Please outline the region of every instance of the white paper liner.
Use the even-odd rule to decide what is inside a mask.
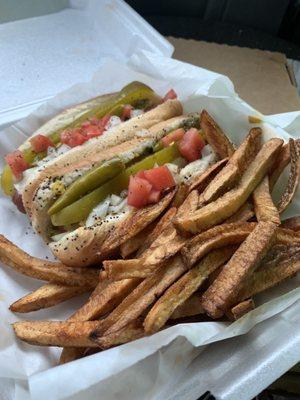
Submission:
[[[15,398],[21,400],[25,385],[19,383],[28,378],[32,399],[54,400],[71,397],[78,399],[87,398],[84,391],[88,389],[92,393],[94,387],[98,388],[99,398],[112,399],[119,393],[127,393],[126,383],[129,379],[132,385],[131,398],[139,398],[134,395],[137,388],[141,388],[146,398],[154,398],[183,372],[191,362],[207,344],[246,333],[254,326],[283,311],[296,302],[300,299],[299,277],[267,292],[261,297],[265,303],[233,324],[217,322],[207,322],[178,325],[146,338],[81,359],[63,366],[56,367],[59,349],[34,347],[16,340],[9,324],[19,319],[7,309],[12,302],[40,286],[40,282],[20,275],[5,267],[0,270],[1,292],[0,313],[1,345],[0,358],[0,378],[19,379]],[[106,60],[91,82],[77,85],[57,96],[27,118],[2,132],[0,136],[0,165],[5,154],[14,149],[41,124],[64,108],[100,94],[116,90],[133,80],[139,80],[151,86],[162,95],[170,88],[174,88],[183,102],[186,111],[196,111],[205,108],[212,114],[234,142],[239,143],[252,125],[248,123],[248,115],[258,115],[258,112],[241,100],[234,91],[231,81],[223,76],[185,63],[152,54],[144,51],[134,55],[125,66],[111,59]],[[33,234],[25,216],[16,211],[9,199],[1,195],[0,200],[1,213],[0,232],[29,253],[39,257],[51,256],[49,251],[37,235]],[[300,131],[300,112],[262,117],[265,138],[276,135],[286,140]],[[51,319],[64,320],[83,303],[86,296],[82,296],[47,310],[40,311],[26,315],[25,319]],[[155,356],[157,376],[154,380],[146,373],[148,360]],[[291,216],[299,213],[300,198],[299,194],[285,215]],[[291,329],[288,323],[286,327],[282,326],[282,335],[285,329]]]

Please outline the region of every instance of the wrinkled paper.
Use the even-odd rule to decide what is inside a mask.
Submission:
[[[204,322],[177,325],[151,336],[57,367],[60,350],[55,348],[46,348],[31,346],[16,340],[10,324],[20,319],[46,319],[65,320],[87,299],[86,294],[49,309],[39,311],[19,317],[8,310],[10,304],[31,291],[41,286],[41,282],[21,275],[2,265],[0,272],[0,328],[1,332],[0,347],[0,380],[15,384],[14,399],[46,400],[99,398],[110,399],[171,398],[172,388],[194,359],[210,344],[247,333],[256,325],[283,313],[296,303],[300,312],[300,299],[299,276],[259,296],[257,302],[260,306],[234,323]],[[8,128],[0,134],[0,167],[3,167],[3,156],[17,147],[42,124],[61,110],[100,94],[118,90],[131,81],[138,80],[149,85],[162,95],[172,88],[177,92],[186,112],[207,109],[235,143],[239,144],[251,126],[248,121],[248,115],[259,116],[263,121],[264,137],[278,136],[286,140],[290,137],[299,137],[300,127],[300,112],[264,116],[240,99],[234,90],[232,82],[226,77],[207,70],[168,58],[143,51],[133,55],[126,65],[108,58],[90,82],[77,85],[58,95],[25,119]],[[26,217],[18,212],[9,200],[1,194],[0,201],[1,216],[0,221],[0,233],[34,256],[52,258],[50,251],[37,235],[32,232]],[[284,218],[299,213],[300,197],[300,193],[285,213]],[[281,327],[283,332],[291,329],[290,322],[286,321],[286,326]],[[283,185],[279,182],[277,186],[278,193]],[[203,393],[207,388],[202,381]]]

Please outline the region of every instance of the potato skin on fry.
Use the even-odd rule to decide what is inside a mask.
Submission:
[[[213,318],[220,318],[234,303],[234,294],[243,283],[245,279],[259,264],[271,246],[276,232],[277,226],[270,222],[259,222],[253,231],[249,235],[235,253],[230,260],[224,267],[216,279],[204,294],[202,304],[205,311]]]
[[[274,204],[270,192],[268,175],[264,178],[261,182],[256,188],[253,193],[253,198],[255,214],[258,221],[266,221],[264,222],[270,221],[276,224],[276,225],[280,225],[280,216],[277,208]]]

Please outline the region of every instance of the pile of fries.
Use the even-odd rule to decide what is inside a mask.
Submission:
[[[234,321],[255,307],[253,296],[296,274],[300,269],[300,216],[281,221],[280,215],[292,201],[297,189],[300,173],[300,141],[291,139],[286,145],[281,139],[273,138],[262,144],[260,128],[252,128],[237,150],[208,113],[203,111],[201,117],[201,129],[220,160],[188,186],[182,186],[159,203],[137,211],[109,236],[101,247],[103,254],[113,255],[98,268],[71,268],[59,263],[48,262],[31,257],[4,238],[0,236],[0,260],[20,273],[49,282],[12,304],[10,308],[13,312],[25,313],[52,306],[85,292],[92,291],[88,301],[66,321],[21,321],[13,325],[17,337],[31,344],[64,347],[60,362],[65,363],[95,351],[99,351],[149,335],[175,323],[182,321],[226,318]],[[290,175],[279,202],[275,205],[270,194],[279,177],[290,163]]]

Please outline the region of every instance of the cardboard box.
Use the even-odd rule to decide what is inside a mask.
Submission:
[[[288,65],[286,56],[281,53],[265,51],[256,49],[244,48],[200,41],[169,37],[168,40],[175,46],[174,58],[180,60],[226,75],[233,81],[236,91],[240,97],[264,114],[273,114],[286,112],[300,110],[300,98],[297,93],[296,82],[293,72]]]

